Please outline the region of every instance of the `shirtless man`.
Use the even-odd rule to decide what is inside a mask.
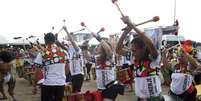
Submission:
[[[0,63],[0,91],[2,95],[2,99],[1,97],[0,100],[4,100],[8,98],[7,97],[4,91],[4,84],[7,84],[8,86],[8,91],[9,95],[13,98],[13,101],[17,101],[14,96],[14,92],[15,84],[16,81],[14,77],[11,72],[11,71],[13,64],[12,60],[14,60],[14,59],[11,53],[6,51],[2,51],[1,53],[0,51],[0,60],[1,58]]]

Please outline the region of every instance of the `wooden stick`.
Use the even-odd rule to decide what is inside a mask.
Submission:
[[[124,17],[124,15],[122,11],[117,3],[118,2],[113,3],[115,4],[122,17]]]
[[[63,29],[63,25],[62,28],[56,33],[60,33]]]
[[[156,16],[151,19],[137,24],[134,26],[138,26],[151,22],[155,22],[159,21],[159,17],[157,16]],[[124,28],[121,30],[125,30],[128,26]],[[133,22],[133,24],[134,24],[134,23]]]
[[[116,6],[122,17],[124,17],[124,15],[122,11],[117,3],[117,0],[112,0],[112,3]]]

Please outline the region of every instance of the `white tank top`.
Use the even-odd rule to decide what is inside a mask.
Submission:
[[[96,75],[97,79],[96,77],[97,87],[99,89],[105,89],[105,85],[106,85],[115,80],[116,78],[115,79],[116,75],[115,77],[115,72],[114,68],[110,69],[107,69],[109,70],[103,69],[96,69]]]
[[[191,85],[193,81],[193,79],[192,75],[187,74],[183,73],[173,73],[171,77],[172,79],[172,80],[171,84],[170,89],[173,93],[178,94],[178,95],[183,93],[188,90]]]
[[[76,52],[74,48],[70,48],[69,51],[69,57],[70,67],[70,71],[71,75],[83,74],[84,75],[83,65],[84,66],[83,56],[81,52],[81,50],[80,48],[78,52]]]

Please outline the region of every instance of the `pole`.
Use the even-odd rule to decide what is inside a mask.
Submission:
[[[174,15],[173,19],[174,17],[173,21],[174,19],[173,25],[175,23],[176,19],[176,6],[177,8],[176,0],[174,0]]]
[[[23,46],[25,53],[26,51],[25,40],[23,37]]]

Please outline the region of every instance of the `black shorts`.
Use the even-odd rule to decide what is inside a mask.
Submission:
[[[72,80],[71,74],[69,72],[66,76],[66,82],[71,82]]]
[[[86,65],[85,65],[87,69],[87,72],[89,75],[92,65],[91,63],[86,63]]]
[[[201,73],[196,73],[194,76],[194,80],[197,85],[200,84],[201,84]]]
[[[170,92],[170,96],[171,95],[179,97],[181,99],[183,100],[181,101],[196,101],[197,90],[196,87],[192,93],[190,93],[187,91],[186,91],[183,93],[179,95],[178,95],[174,93],[170,90],[169,94]]]
[[[64,94],[64,86],[50,86],[42,85],[41,88],[41,101],[62,101]]]
[[[80,74],[76,75],[73,75],[72,78],[72,84],[74,94],[76,92],[81,92],[81,88],[84,80],[84,75]]]
[[[102,90],[103,98],[112,99],[110,100],[115,100],[118,94],[123,95],[124,93],[124,86],[119,84],[115,84],[117,85],[114,85],[104,90]]]

